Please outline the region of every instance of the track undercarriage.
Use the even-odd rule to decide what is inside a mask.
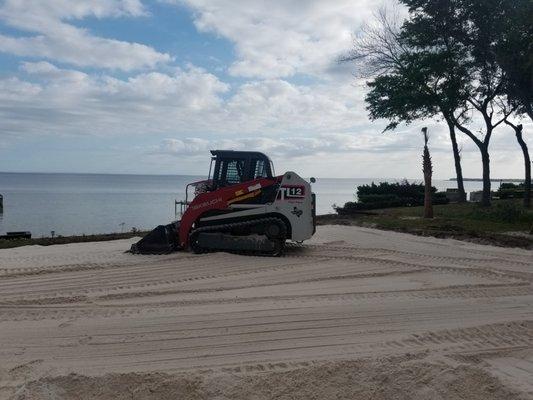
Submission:
[[[287,228],[282,219],[271,217],[236,222],[205,225],[192,230],[189,236],[189,244],[193,252],[198,254],[203,253],[219,251],[266,256],[282,256],[287,236]],[[181,249],[175,244],[179,242],[176,237],[180,222],[176,222],[165,226],[160,226],[131,247],[131,252],[135,254],[164,254]]]
[[[192,249],[195,253],[202,253],[210,251],[225,251],[241,253],[250,253],[260,255],[278,256],[282,255],[287,237],[287,231],[285,223],[281,219],[272,217],[273,218],[262,218],[245,221],[213,225],[208,225],[197,228],[192,231],[189,238],[189,242]]]

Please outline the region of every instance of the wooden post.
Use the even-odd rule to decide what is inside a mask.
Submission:
[[[3,197],[0,193],[0,213],[3,213]]]

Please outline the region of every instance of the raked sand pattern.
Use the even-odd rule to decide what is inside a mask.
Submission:
[[[123,253],[133,240],[0,250],[0,399],[422,399],[533,399],[533,251],[498,248],[355,227],[321,226],[313,240],[301,246],[291,246],[283,258],[252,257],[220,253],[201,255],[182,253],[158,256],[142,256]]]

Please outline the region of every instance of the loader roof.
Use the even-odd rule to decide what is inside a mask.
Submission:
[[[255,151],[246,151],[224,150],[211,150],[211,155],[222,158],[255,158],[264,159],[270,161],[269,157],[263,153]]]

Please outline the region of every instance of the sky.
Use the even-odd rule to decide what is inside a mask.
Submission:
[[[386,121],[369,121],[364,101],[366,86],[352,65],[337,60],[349,51],[362,25],[371,20],[378,7],[391,5],[370,0],[152,0],[2,0],[0,6],[0,172],[57,172],[183,174],[206,175],[209,168],[209,149],[261,150],[273,159],[277,172],[292,170],[303,176],[364,178],[368,177],[421,178],[422,126],[428,126],[435,177],[445,179],[454,176],[453,158],[445,124],[437,120],[425,121],[397,128],[395,132],[382,133]],[[495,133],[491,145],[492,176],[506,178],[523,176],[523,161],[512,130],[501,126]],[[477,178],[482,174],[479,152],[468,138],[461,136],[459,140],[462,151],[464,176]],[[525,136],[533,146],[528,124]]]

